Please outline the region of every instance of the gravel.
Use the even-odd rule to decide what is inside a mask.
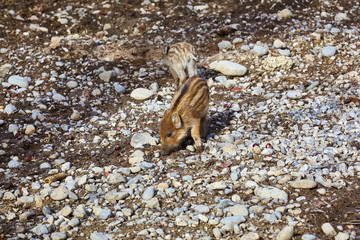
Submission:
[[[360,235],[358,221],[360,125],[359,56],[359,2],[324,1],[299,4],[295,1],[213,1],[188,1],[185,6],[178,2],[145,0],[138,2],[111,1],[88,3],[45,2],[14,4],[10,0],[0,9],[3,35],[0,39],[0,88],[1,94],[0,117],[0,239],[284,239],[356,239]],[[162,63],[162,45],[185,40],[194,45],[198,53],[198,74],[208,80],[210,91],[207,132],[202,153],[195,151],[192,140],[186,139],[178,150],[168,156],[162,156],[158,129],[161,118],[176,91],[170,72]],[[62,176],[49,182],[51,176]]]

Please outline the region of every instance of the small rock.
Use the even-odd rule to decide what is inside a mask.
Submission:
[[[244,76],[247,72],[247,68],[244,66],[240,64],[233,62],[223,60],[225,61],[215,61],[211,63],[210,62],[209,68],[213,70],[218,71],[225,75],[232,76]]]
[[[259,187],[254,190],[256,196],[268,199],[282,200],[286,202],[288,201],[288,195],[285,191],[275,188],[270,187],[268,188]]]
[[[294,188],[301,189],[311,189],[316,187],[317,185],[317,183],[315,181],[311,180],[303,179],[304,180],[299,180],[290,182],[290,186]]]
[[[55,189],[51,192],[50,197],[51,199],[59,201],[63,200],[67,198],[69,193],[68,189],[65,186],[61,186]]]
[[[346,20],[350,20],[350,19],[347,15],[347,13],[337,13],[335,16],[334,20],[337,22],[340,22]]]
[[[268,56],[264,61],[263,65],[264,69],[269,71],[282,70],[286,70],[290,69],[293,65],[293,62],[291,58],[286,56],[280,56],[276,57]]]
[[[336,47],[332,46],[325,46],[327,47],[323,47],[321,50],[322,57],[323,56],[328,57],[333,56],[335,55],[337,51]]]
[[[99,74],[99,78],[105,82],[109,82],[115,80],[116,78],[116,72],[114,71],[105,71]]]
[[[267,54],[268,54],[268,48],[258,45],[255,45],[252,50],[252,53],[257,56],[263,56]]]
[[[318,238],[314,235],[309,234],[305,234],[301,236],[303,237],[300,239],[305,240],[317,240]]]
[[[70,119],[76,121],[80,120],[81,117],[79,112],[75,110],[74,110],[70,117]]]
[[[5,64],[1,66],[0,69],[0,77],[2,77],[6,75],[10,70],[12,67],[12,65],[10,64]]]
[[[142,88],[139,88],[135,89],[131,92],[130,97],[131,97],[137,100],[145,100],[150,98],[154,93],[154,92],[148,89]]]
[[[51,235],[51,239],[54,240],[63,240],[67,239],[67,234],[63,232],[53,232]]]
[[[142,196],[143,199],[145,200],[149,200],[153,198],[155,194],[155,189],[152,187],[148,187],[144,192]]]
[[[54,93],[52,97],[55,102],[61,102],[66,100],[66,98],[62,95],[58,93]]]
[[[284,9],[278,13],[277,16],[280,18],[287,19],[292,17],[292,12],[288,9]]]
[[[229,208],[230,213],[234,215],[240,215],[246,217],[249,215],[249,211],[246,206],[238,204],[236,205],[235,205]]]
[[[243,235],[240,239],[241,240],[258,240],[260,239],[258,234],[254,232],[249,232],[251,233],[247,233]]]
[[[36,132],[35,126],[33,125],[27,125],[25,130],[25,134],[27,135],[31,135]]]
[[[158,198],[154,197],[156,198],[153,198],[147,201],[146,205],[144,205],[148,208],[154,209],[152,208],[158,208],[160,205]]]
[[[303,95],[301,90],[294,90],[292,91],[288,91],[287,93],[287,97],[288,97],[295,100],[302,98]]]
[[[11,160],[10,162],[9,160],[8,167],[11,168],[19,168],[17,167],[21,166],[21,162],[20,164],[19,162],[15,160]]]
[[[222,235],[222,234],[219,228],[215,228],[214,227],[213,232],[215,239],[220,239]]]
[[[119,173],[112,173],[108,175],[108,180],[109,184],[117,184],[126,182],[125,178]]]
[[[285,43],[279,39],[276,39],[273,44],[274,48],[281,49],[286,48],[286,43]]]
[[[274,152],[272,148],[264,148],[266,149],[262,150],[261,154],[265,156],[271,156]]]
[[[73,213],[73,216],[79,219],[83,219],[87,216],[87,212],[85,206],[81,204],[82,205],[77,206]]]
[[[72,89],[77,87],[78,85],[79,84],[75,81],[68,81],[66,84],[68,88]]]
[[[97,232],[96,230],[95,232],[91,233],[90,238],[92,240],[107,240],[109,239],[105,234]]]
[[[141,162],[145,161],[144,160],[144,156],[145,154],[144,152],[140,150],[137,150],[129,156],[129,163],[133,165],[134,164]]]
[[[141,148],[145,147],[142,145],[150,144],[148,145],[153,145],[153,146],[157,145],[158,140],[150,135],[150,134],[146,132],[141,132],[143,133],[135,133],[131,139],[131,141],[130,143],[132,147],[137,148]]]
[[[10,84],[18,86],[22,88],[28,88],[29,84],[29,80],[28,80],[29,78],[22,77],[18,75],[13,75],[9,77],[8,81]]]
[[[43,235],[44,234],[48,234],[50,232],[46,225],[39,225],[30,230],[34,233],[39,236]]]
[[[126,90],[125,87],[117,83],[115,84],[114,85],[115,91],[118,93],[125,93]]]
[[[331,224],[329,223],[324,223],[321,227],[321,228],[325,234],[326,236],[335,237],[337,234],[335,230]]]
[[[350,237],[349,233],[345,232],[340,232],[335,236],[335,240],[348,240]]]
[[[291,226],[287,226],[277,235],[276,240],[289,240],[293,237],[294,233],[294,227]]]
[[[226,184],[224,181],[218,181],[220,182],[215,182],[208,185],[206,186],[209,188],[214,190],[218,190],[225,189],[227,185]]]
[[[238,224],[242,223],[246,221],[246,218],[243,216],[239,215],[235,215],[235,216],[226,217],[222,219],[221,220],[220,222],[225,225],[231,225]]]
[[[231,47],[232,46],[231,42],[224,40],[219,43],[218,44],[219,49],[220,51]]]
[[[9,115],[15,112],[17,109],[13,104],[7,104],[5,108],[4,109],[5,113],[7,113]]]

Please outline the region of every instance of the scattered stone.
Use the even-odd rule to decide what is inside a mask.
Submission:
[[[150,135],[150,134],[146,132],[142,132],[140,133],[135,133],[131,139],[130,145],[135,148],[143,148],[145,144],[153,145],[157,145],[158,140]]]
[[[67,234],[63,232],[53,232],[51,235],[51,239],[54,240],[63,240],[67,239]]]
[[[68,81],[66,84],[68,88],[72,89],[77,87],[78,85],[79,84],[75,81]]]
[[[133,165],[134,164],[142,162],[146,159],[144,159],[145,154],[144,152],[140,150],[136,150],[135,152],[130,155],[129,159],[129,163]]]
[[[335,230],[331,224],[329,223],[323,223],[321,227],[326,236],[333,237],[335,237],[337,234]]]
[[[27,125],[25,130],[25,134],[27,135],[31,135],[35,133],[36,131],[35,126],[33,125]]]
[[[287,202],[288,200],[288,195],[285,191],[275,188],[271,187],[267,188],[259,187],[255,189],[255,194],[259,197],[260,197],[267,199],[271,199],[280,200]]]
[[[115,71],[105,71],[101,73],[100,72],[99,77],[102,81],[107,82],[113,81],[115,80],[117,75]]]
[[[28,88],[29,86],[29,78],[25,77],[22,77],[18,75],[13,75],[9,77],[8,81],[10,84],[18,86],[22,88]]]
[[[314,181],[313,180],[309,180],[303,179],[304,180],[299,180],[290,182],[290,186],[294,188],[303,189],[311,189],[316,187],[317,185],[318,184]]]
[[[252,50],[252,53],[255,55],[260,57],[265,55],[268,54],[268,49],[269,48],[265,47],[259,45],[255,45]]]
[[[138,88],[136,89],[135,89],[131,92],[130,97],[131,97],[137,100],[144,100],[148,99],[154,94],[153,91],[143,88]]]
[[[4,110],[6,114],[7,113],[9,115],[15,112],[17,109],[13,104],[9,104],[7,105],[6,106]]]
[[[283,9],[283,10],[279,12],[277,16],[280,18],[284,19],[288,19],[292,17],[293,16],[291,11],[288,9]]]
[[[291,99],[298,100],[296,99],[301,99],[303,96],[303,92],[300,90],[294,90],[292,91],[288,91],[287,93],[287,97],[289,97]]]
[[[327,47],[323,47],[321,50],[321,52],[322,56],[329,57],[333,56],[335,55],[337,51],[336,47],[330,46],[325,46]]]
[[[259,240],[260,238],[258,234],[254,232],[249,232],[251,233],[247,233],[243,235],[240,239],[241,240]]]
[[[232,46],[231,42],[224,40],[219,43],[218,44],[219,49],[220,51],[226,49],[230,48]]]
[[[269,71],[282,70],[288,70],[293,66],[293,62],[291,58],[286,56],[282,56],[276,57],[268,56],[264,61],[263,65],[264,69]]]
[[[273,44],[274,48],[281,49],[286,48],[286,43],[285,43],[279,39],[276,39]]]
[[[79,112],[75,110],[74,110],[70,117],[70,119],[76,121],[80,120],[81,116]]]
[[[218,71],[225,75],[232,76],[244,76],[247,72],[247,68],[244,66],[240,64],[234,62],[228,61],[215,61],[211,63],[210,62],[209,68],[213,70]]]
[[[69,195],[69,191],[65,186],[61,186],[57,188],[52,191],[50,195],[51,199],[59,201],[66,199]]]
[[[294,227],[291,226],[287,226],[277,235],[276,240],[288,240],[292,239],[292,238],[294,234]]]

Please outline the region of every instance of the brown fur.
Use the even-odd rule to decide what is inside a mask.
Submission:
[[[164,48],[163,57],[164,65],[170,68],[172,75],[176,82],[177,88],[180,88],[186,79],[186,70],[189,77],[195,76],[197,75],[196,60],[197,60],[195,48],[190,44],[183,42],[170,45],[166,45]]]
[[[196,148],[202,150],[201,137],[205,137],[206,131],[207,112],[209,103],[209,89],[205,80],[199,77],[190,77],[184,84],[175,95],[171,103],[170,109],[165,111],[160,126],[160,133],[162,144],[162,149],[164,154],[168,154],[177,148],[190,131],[191,135],[195,142]]]

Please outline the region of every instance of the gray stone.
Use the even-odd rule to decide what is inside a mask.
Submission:
[[[54,93],[52,97],[55,102],[61,102],[66,100],[66,98],[62,95],[58,93]]]
[[[67,87],[71,89],[76,88],[78,85],[79,84],[75,81],[68,81],[66,84]]]
[[[75,110],[74,110],[70,117],[70,119],[76,121],[80,120],[81,116],[79,112]]]
[[[254,232],[249,232],[251,233],[247,233],[243,235],[240,239],[241,240],[259,240],[260,238],[258,234]]]
[[[315,181],[311,180],[304,179],[302,180],[293,181],[289,183],[291,187],[299,189],[311,189],[316,187],[317,185],[317,183]]]
[[[238,224],[242,223],[246,221],[246,218],[243,216],[239,215],[235,215],[235,216],[226,217],[222,219],[221,220],[220,222],[225,225],[231,225]]]
[[[90,238],[92,240],[107,240],[109,239],[105,234],[97,232],[96,230],[95,232],[91,233]]]
[[[99,74],[99,78],[105,82],[108,82],[112,81],[116,79],[116,75],[117,76],[115,71],[105,71]]]
[[[332,46],[325,46],[327,47],[323,47],[321,50],[322,57],[323,56],[328,57],[333,56],[335,55],[337,51],[336,47]]]
[[[293,65],[293,62],[291,58],[286,56],[277,56],[279,57],[268,56],[264,61],[263,65],[264,69],[269,71],[282,70],[286,70],[290,69]]]
[[[215,61],[211,63],[210,62],[209,68],[213,70],[218,71],[225,75],[232,76],[244,76],[247,72],[247,68],[244,66],[240,64],[234,62],[228,61],[222,60],[224,61]]]
[[[77,206],[73,213],[73,216],[79,219],[83,219],[87,216],[87,212],[85,207],[84,205],[81,205]]]
[[[291,11],[290,10],[286,8],[287,9],[284,9],[277,14],[278,17],[280,18],[287,19],[292,17],[293,16]]]
[[[335,237],[335,239],[333,240],[348,240],[350,237],[349,233],[345,232],[339,232]]]
[[[15,112],[17,109],[13,104],[7,104],[5,108],[4,109],[5,113],[7,113],[9,115]]]
[[[131,97],[137,100],[145,100],[150,98],[154,93],[154,92],[148,89],[142,88],[139,88],[135,89],[131,92],[130,97]]]
[[[111,217],[112,214],[110,210],[106,209],[102,209],[99,213],[99,217],[104,220],[109,219],[107,218]]]
[[[43,235],[44,234],[48,234],[50,232],[46,225],[39,225],[30,230],[34,233],[39,236]]]
[[[53,232],[51,235],[51,239],[54,240],[63,240],[67,239],[67,234],[64,232]]]
[[[145,200],[149,200],[153,198],[155,194],[155,189],[152,187],[148,187],[144,192],[142,196],[143,199]]]
[[[276,240],[289,240],[293,237],[294,233],[294,227],[292,226],[287,226],[277,235]]]
[[[22,88],[28,88],[30,79],[28,78],[22,77],[18,75],[13,75],[9,77],[8,81],[10,84],[18,86]]]
[[[24,196],[20,197],[17,201],[18,204],[30,204],[35,202],[35,198],[32,196]]]
[[[304,93],[300,90],[292,90],[287,92],[287,97],[288,97],[295,100],[302,98],[303,94]]]
[[[334,20],[337,22],[340,22],[346,20],[350,20],[350,19],[347,15],[347,13],[337,13],[335,16]]]
[[[19,128],[20,127],[16,124],[9,124],[8,131],[14,134],[14,135],[18,132]]]
[[[291,55],[290,50],[286,49],[278,49],[279,54],[285,56],[289,57]]]
[[[300,239],[305,240],[317,240],[318,239],[315,235],[309,234],[305,234],[301,236],[303,237]]]
[[[194,207],[194,210],[201,213],[208,213],[210,212],[210,208],[208,206],[204,205],[198,205]]]
[[[126,90],[125,87],[117,83],[115,84],[114,85],[115,91],[118,93],[125,93]]]
[[[0,77],[4,76],[9,72],[12,67],[12,65],[10,64],[5,64],[1,66],[0,69]]]
[[[126,182],[125,178],[119,173],[112,173],[108,175],[108,180],[109,184],[117,184]]]
[[[334,228],[330,223],[324,223],[321,227],[321,228],[325,234],[325,235],[330,237],[334,237],[338,234],[337,233]]]
[[[207,185],[208,188],[215,190],[220,190],[225,189],[227,185],[226,184],[224,181],[217,181],[219,182],[214,182],[210,184]]]
[[[71,219],[68,223],[68,225],[72,227],[76,227],[76,226],[80,225],[81,222],[80,221],[78,218],[75,218]]]
[[[288,201],[288,195],[285,191],[275,188],[271,187],[265,188],[261,187],[259,187],[254,190],[256,196],[268,199],[282,200],[286,202]]]
[[[63,200],[67,198],[69,194],[69,191],[65,186],[61,186],[55,189],[51,192],[50,197],[51,199],[59,201]]]
[[[276,39],[273,44],[274,48],[281,49],[286,48],[286,43],[285,43],[279,39]]]
[[[238,205],[235,205],[229,208],[230,213],[234,215],[238,215],[246,217],[248,217],[249,213],[249,212],[248,208],[244,205],[236,204]]]
[[[255,45],[252,50],[252,53],[257,56],[263,56],[267,54],[268,54],[268,49],[269,48],[265,47],[259,45]]]
[[[144,157],[145,153],[144,152],[140,150],[137,150],[129,156],[129,163],[133,165],[133,164],[142,162],[144,161]]]
[[[17,168],[21,166],[22,164],[15,160],[11,160],[10,162],[9,160],[8,167],[11,168]]]
[[[147,201],[146,203],[146,207],[149,208],[158,208],[160,205],[158,198],[154,197],[156,198],[153,198]]]
[[[227,41],[228,40],[224,40],[219,43],[218,44],[219,50],[223,50],[231,47],[232,46],[231,42]]]
[[[137,148],[141,148],[145,147],[142,145],[150,144],[148,145],[153,145],[153,146],[157,145],[158,140],[150,135],[150,134],[146,132],[141,132],[143,133],[135,133],[131,139],[131,141],[130,143],[132,147]]]

